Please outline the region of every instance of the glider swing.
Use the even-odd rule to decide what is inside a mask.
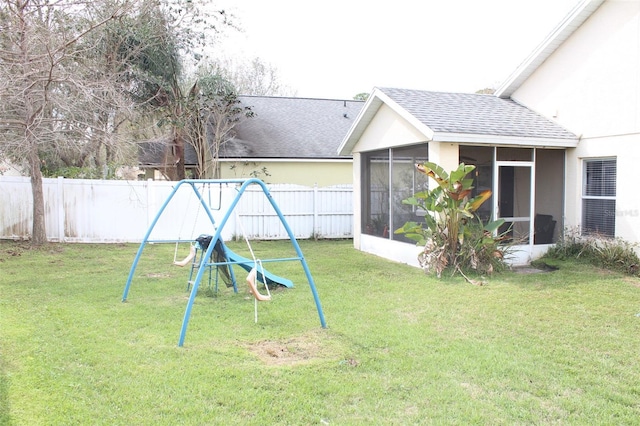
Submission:
[[[238,292],[234,274],[231,265],[237,265],[248,271],[247,282],[255,300],[255,318],[257,322],[257,301],[270,300],[269,284],[277,284],[293,288],[293,283],[287,279],[273,274],[264,269],[263,264],[269,262],[299,261],[305,273],[316,307],[322,328],[326,328],[326,323],[314,281],[300,247],[282,213],[270,193],[265,183],[258,178],[240,179],[200,180],[186,179],[178,182],[151,223],[140,245],[133,261],[123,293],[122,301],[126,302],[138,262],[147,243],[166,243],[177,242],[181,240],[155,240],[149,238],[163,212],[179,190],[184,187],[190,187],[200,202],[200,208],[205,211],[215,232],[206,247],[201,247],[199,260],[197,255],[198,251],[198,244],[192,244],[189,253],[186,258],[179,261],[175,260],[177,266],[185,266],[192,262],[192,273],[197,269],[196,278],[188,280],[191,288],[183,319],[178,345],[182,347],[184,342],[193,304],[205,269],[210,269],[215,266],[217,270],[223,267],[228,268],[234,291]],[[249,185],[258,185],[273,208],[285,229],[296,254],[296,257],[257,260],[245,235],[253,259],[246,258],[235,253],[224,245],[221,234],[224,227],[246,189]],[[224,212],[223,217],[217,227],[210,207],[203,199],[203,194],[197,189],[199,184],[227,184],[238,185],[236,195]],[[267,295],[262,294],[257,290],[256,281],[262,282],[266,286]],[[212,257],[215,246],[225,257],[217,259]]]
[[[173,264],[180,267],[184,267],[194,259],[196,255],[196,249],[195,245],[191,244],[189,254],[184,259],[179,261],[175,260],[174,260]],[[174,253],[174,259],[176,256],[178,243],[176,243],[176,253]]]
[[[264,286],[265,286],[267,293],[266,295],[261,294],[258,289],[256,282],[258,271],[258,267],[260,267],[260,272],[264,278],[265,273],[262,261],[256,258],[248,238],[241,221],[238,221],[245,241],[247,245],[253,260],[253,267],[250,271],[246,279],[250,292],[254,297],[254,322],[258,323],[258,301],[267,301],[271,300],[271,295],[269,290],[269,286],[265,280]]]
[[[196,259],[199,250],[203,255],[211,241],[212,235],[201,234],[199,237],[189,241],[189,253],[183,260],[177,260],[178,247],[183,240],[182,235],[185,220],[183,220],[180,229],[178,239],[175,244],[173,264],[177,266],[182,267],[191,264],[190,274],[187,283],[187,292],[192,284],[194,270],[198,267],[204,258]],[[208,194],[208,202],[207,206],[212,210],[220,211],[222,203],[222,183],[219,184],[217,207],[212,207],[211,190],[211,183],[203,183],[200,187],[201,191],[197,191],[197,186],[193,186],[194,190],[198,193],[198,201],[204,206],[204,196],[205,190]],[[224,281],[227,287],[235,286],[235,276],[232,281],[230,271],[227,265],[216,265],[215,290],[217,293],[219,276],[222,275]],[[216,243],[212,257],[216,262],[220,262],[225,256],[221,247],[220,242]],[[190,236],[194,236],[201,208],[197,208],[192,230]],[[209,287],[211,286],[212,272],[212,265],[209,265]],[[191,196],[187,201],[186,211],[190,211]]]
[[[182,241],[182,233],[184,225],[184,219],[181,224],[179,232],[178,239],[175,243],[174,255],[173,264],[177,266],[183,267],[192,262],[195,257],[197,252],[196,247],[196,241],[190,241],[189,254],[185,258],[181,260],[177,260],[178,247]],[[194,185],[194,189],[198,194],[198,200],[202,205],[205,188],[204,183],[201,187],[201,191],[197,191],[197,189]],[[193,222],[193,228],[191,232],[192,236],[195,232],[195,228],[197,224],[200,211],[199,207],[196,211],[196,216]],[[189,211],[191,206],[190,205],[191,198],[189,198],[187,203],[186,210]],[[209,197],[209,201],[211,197],[210,190],[210,185],[208,189]]]

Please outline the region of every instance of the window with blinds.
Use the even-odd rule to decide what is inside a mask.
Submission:
[[[584,161],[583,178],[582,211],[582,233],[586,235],[598,235],[615,237],[616,197],[616,159],[594,159]]]

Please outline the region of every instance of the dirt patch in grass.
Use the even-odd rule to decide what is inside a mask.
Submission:
[[[64,253],[65,249],[63,245],[58,243],[49,243],[37,246],[32,245],[29,241],[18,240],[20,241],[0,241],[0,262],[2,262],[17,258],[28,252],[47,252],[50,254]]]
[[[319,333],[311,333],[281,341],[275,340],[266,340],[257,342],[247,345],[248,350],[256,356],[264,364],[276,366],[287,366],[303,364],[316,360],[331,359],[336,358],[337,350],[335,342],[331,341],[333,339],[324,339],[320,331]]]
[[[0,252],[0,261],[4,261],[13,257],[18,257],[22,255],[25,251],[29,250],[29,246],[25,243],[8,243],[4,246]]]
[[[320,349],[316,344],[306,341],[301,338],[295,338],[283,342],[275,341],[264,341],[258,342],[250,346],[249,350],[263,362],[269,365],[295,365],[307,362],[315,358],[319,358],[318,354]]]

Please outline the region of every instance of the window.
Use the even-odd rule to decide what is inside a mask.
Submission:
[[[415,164],[427,161],[427,143],[414,146],[388,149],[364,153],[362,159],[363,184],[362,201],[362,233],[403,241],[411,241],[400,235],[395,235],[393,231],[401,227],[408,221],[421,221],[422,219],[412,206],[401,204],[403,200],[426,188],[427,177],[416,171]]]
[[[582,208],[582,233],[585,235],[596,234],[611,237],[615,237],[616,187],[616,159],[593,159],[595,160],[584,160],[583,181]]]

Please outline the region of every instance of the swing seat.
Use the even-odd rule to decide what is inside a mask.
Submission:
[[[270,295],[264,295],[259,292],[257,288],[256,282],[257,274],[257,268],[252,268],[247,277],[247,282],[250,291],[257,301],[267,301],[271,300]]]
[[[183,267],[190,263],[194,258],[196,254],[196,249],[195,245],[192,244],[190,247],[190,251],[188,255],[183,260],[179,261],[174,261],[174,265],[181,267]]]

